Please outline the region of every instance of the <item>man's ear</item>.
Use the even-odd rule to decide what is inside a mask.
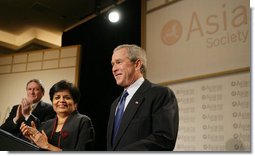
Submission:
[[[135,62],[135,66],[136,70],[140,70],[142,66],[142,61],[139,59],[138,58]]]

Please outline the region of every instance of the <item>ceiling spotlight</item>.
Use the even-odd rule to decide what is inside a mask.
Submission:
[[[108,18],[110,22],[115,23],[119,21],[120,17],[120,13],[119,12],[115,10],[116,11],[112,11],[108,14]]]

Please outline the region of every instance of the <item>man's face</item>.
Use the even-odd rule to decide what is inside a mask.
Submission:
[[[37,103],[36,102],[40,101],[44,94],[42,90],[40,85],[34,82],[30,82],[27,86],[26,90],[27,92],[27,98],[33,101],[33,103]]]
[[[137,80],[136,65],[136,64],[130,61],[128,57],[127,50],[124,48],[122,48],[113,53],[112,58],[112,62],[111,60],[112,66],[112,72],[117,84],[117,85],[121,86],[125,88],[129,86],[135,81]]]

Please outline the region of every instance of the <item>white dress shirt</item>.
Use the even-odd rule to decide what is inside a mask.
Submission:
[[[127,91],[129,95],[126,97],[125,105],[124,110],[124,112],[129,102],[135,93],[142,84],[144,82],[144,78],[142,77],[137,80],[131,85],[127,88]]]

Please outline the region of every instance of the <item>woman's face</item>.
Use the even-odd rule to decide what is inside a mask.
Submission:
[[[54,111],[58,114],[64,114],[68,115],[72,113],[72,112],[76,110],[77,105],[74,101],[69,91],[70,90],[65,90],[57,92],[56,92],[53,97],[52,103],[53,101],[53,107]]]

